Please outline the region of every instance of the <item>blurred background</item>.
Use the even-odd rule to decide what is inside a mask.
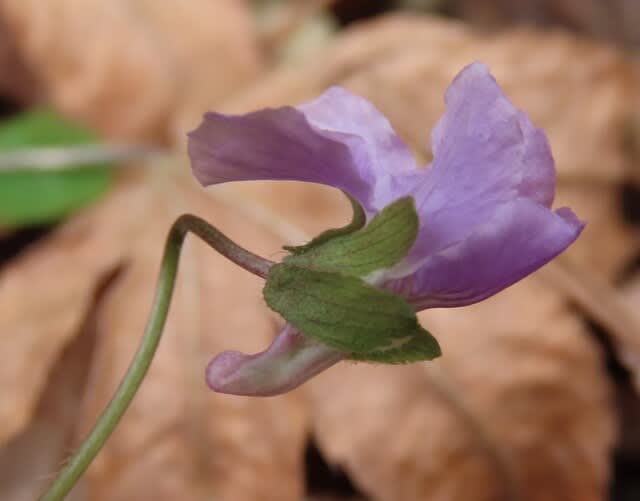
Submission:
[[[296,244],[350,217],[342,195],[326,188],[292,183],[242,183],[203,189],[192,180],[185,150],[186,136],[207,109],[235,113],[310,100],[332,85],[342,85],[376,103],[423,164],[431,158],[429,132],[444,109],[443,94],[453,75],[474,59],[486,62],[511,99],[548,133],[557,163],[557,206],[569,205],[589,224],[578,242],[564,255],[514,287],[474,307],[422,312],[421,321],[442,343],[444,356],[436,362],[398,367],[343,363],[288,395],[263,400],[220,395],[207,390],[202,373],[210,357],[223,350],[262,351],[282,322],[261,302],[261,281],[235,268],[193,238],[186,243],[166,333],[149,375],[124,420],[70,498],[74,501],[252,500],[625,501],[640,500],[640,175],[640,2],[633,0],[125,0],[0,0],[0,500],[35,500],[109,401],[136,348],[151,304],[164,238],[172,220],[185,211],[202,216],[247,248],[277,261],[283,244]]]

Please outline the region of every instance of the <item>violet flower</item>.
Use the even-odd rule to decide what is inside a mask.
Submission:
[[[555,187],[554,163],[545,133],[533,125],[526,114],[513,106],[484,65],[476,62],[463,69],[451,84],[446,94],[446,112],[432,132],[433,163],[419,169],[409,148],[398,137],[387,120],[370,102],[341,88],[332,88],[312,102],[300,106],[267,109],[240,116],[207,113],[202,124],[189,136],[189,151],[195,176],[204,185],[246,180],[297,180],[329,185],[348,193],[361,204],[369,220],[400,197],[413,196],[419,219],[419,235],[405,260],[378,276],[375,284],[401,295],[418,311],[426,308],[465,306],[485,299],[530,274],[559,254],[577,238],[584,226],[568,207],[551,211]],[[229,351],[216,356],[207,369],[207,381],[215,391],[246,395],[271,395],[290,390],[348,355],[301,334],[291,323],[286,325],[268,350],[251,356]]]

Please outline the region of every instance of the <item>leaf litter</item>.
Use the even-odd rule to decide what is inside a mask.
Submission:
[[[110,137],[132,140],[166,141],[176,127],[182,127],[179,118],[180,113],[195,101],[201,106],[211,106],[223,97],[254,78],[260,73],[262,66],[257,37],[247,2],[235,0],[193,0],[177,3],[168,8],[166,4],[152,0],[118,0],[104,3],[98,0],[54,0],[43,3],[36,0],[7,0],[0,3],[0,14],[9,28],[15,33],[16,49],[37,81],[46,89],[46,93],[59,110],[86,121]]]

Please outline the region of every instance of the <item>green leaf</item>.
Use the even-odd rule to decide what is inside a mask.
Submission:
[[[303,268],[337,273],[358,277],[363,277],[375,271],[390,268],[406,257],[417,236],[419,221],[413,198],[405,197],[386,207],[368,224],[362,228],[344,235],[335,236],[299,254],[286,257],[283,262]]]
[[[366,216],[364,211],[360,204],[355,199],[345,192],[344,192],[351,204],[353,212],[352,221],[346,226],[339,228],[327,230],[316,237],[306,244],[299,246],[284,246],[283,248],[295,255],[303,254],[314,248],[319,246],[330,240],[339,236],[348,235],[358,230],[364,226],[366,222]]]
[[[272,267],[263,292],[268,305],[304,333],[331,347],[351,353],[353,359],[392,363],[400,363],[434,358],[440,355],[440,349],[434,337],[419,325],[415,313],[409,304],[400,296],[374,287],[355,277],[304,268],[288,263],[281,263]]]
[[[90,165],[69,169],[49,170],[45,171],[24,169],[0,172],[0,226],[11,227],[51,223],[62,218],[77,209],[97,199],[110,186],[111,170],[107,165]],[[62,118],[49,110],[33,110],[0,125],[0,153],[31,147],[46,146],[70,146],[97,142],[95,133]]]

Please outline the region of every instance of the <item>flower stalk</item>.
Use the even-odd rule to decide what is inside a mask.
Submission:
[[[246,270],[265,279],[273,263],[244,249],[236,244],[217,229],[202,219],[190,214],[186,214],[179,217],[172,225],[166,240],[155,296],[147,325],[139,347],[125,376],[116,392],[91,431],[43,496],[40,501],[60,501],[65,498],[94,459],[112,433],[126,411],[139,388],[150,366],[160,341],[166,320],[175,284],[181,250],[187,233],[192,232],[218,252]]]

